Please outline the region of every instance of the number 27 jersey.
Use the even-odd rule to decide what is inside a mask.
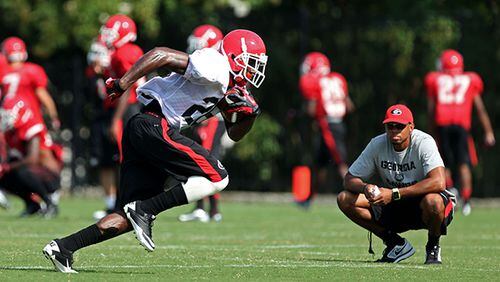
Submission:
[[[470,129],[473,100],[476,95],[481,95],[483,88],[483,83],[479,75],[474,72],[466,72],[459,74],[450,74],[442,72],[430,72],[425,79],[425,86],[427,90],[427,96],[435,101],[435,122],[437,126],[459,125],[467,130]]]
[[[166,77],[155,77],[144,84],[137,89],[137,97],[139,101],[145,105],[149,104],[153,99],[157,100],[161,106],[162,112],[170,126],[179,128],[181,129],[198,123],[218,113],[216,105],[219,100],[222,99],[228,87],[230,76],[230,66],[226,57],[214,49],[210,48],[198,50],[189,56],[189,62],[186,70],[183,75],[174,73]]]

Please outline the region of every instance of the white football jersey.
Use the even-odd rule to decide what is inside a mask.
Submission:
[[[189,56],[189,62],[186,70],[183,75],[174,73],[166,77],[155,77],[144,84],[137,89],[137,98],[142,104],[147,105],[154,99],[158,101],[161,107],[162,111],[170,126],[181,129],[198,123],[218,113],[217,103],[224,95],[227,90],[230,78],[230,66],[226,57],[213,48],[206,48],[196,51]]]
[[[437,167],[444,167],[443,162],[434,139],[428,134],[416,129],[414,129],[411,135],[411,139],[409,147],[403,151],[399,152],[395,151],[390,141],[385,133],[373,138],[361,154],[349,168],[349,172],[353,175],[367,181],[376,174],[381,178],[384,188],[400,188],[410,186],[424,179],[429,172]]]

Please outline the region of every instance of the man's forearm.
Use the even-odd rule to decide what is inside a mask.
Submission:
[[[364,193],[364,189],[367,184],[361,178],[357,177],[354,176],[349,173],[345,176],[344,183],[344,189],[354,193]]]
[[[401,198],[405,198],[414,197],[425,195],[431,193],[436,193],[443,192],[446,188],[444,179],[436,178],[427,178],[413,185],[399,189]]]
[[[125,90],[132,86],[138,79],[146,75],[159,68],[164,67],[171,71],[183,74],[186,69],[189,57],[186,53],[164,47],[156,47],[142,56],[120,80],[118,85],[124,90]]]

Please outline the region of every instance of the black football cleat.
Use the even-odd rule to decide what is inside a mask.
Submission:
[[[436,246],[426,246],[426,259],[425,264],[442,264],[441,255],[441,249],[439,245],[434,245]]]
[[[404,238],[404,243],[400,245],[390,245],[385,248],[382,258],[376,261],[377,262],[393,263],[397,263],[412,256],[415,252],[415,250],[408,240]]]
[[[72,253],[61,246],[57,242],[58,240],[56,239],[47,244],[43,249],[44,254],[47,259],[51,260],[56,270],[63,273],[77,273],[72,267],[73,261],[73,257]]]
[[[152,231],[153,221],[155,220],[155,216],[151,214],[148,214],[142,211],[139,206],[140,201],[136,201],[125,205],[124,210],[128,219],[131,223],[134,229],[136,237],[139,241],[141,245],[145,247],[150,252],[154,251],[155,245],[152,239]]]

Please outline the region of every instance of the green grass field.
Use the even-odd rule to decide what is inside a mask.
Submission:
[[[176,220],[178,214],[189,210],[191,206],[177,208],[161,214],[155,222],[154,237],[157,248],[153,253],[146,252],[138,243],[131,232],[109,241],[76,252],[74,267],[80,273],[69,275],[55,272],[51,264],[42,254],[41,249],[51,239],[71,233],[92,223],[91,214],[103,204],[100,199],[72,199],[63,199],[60,218],[48,220],[38,218],[22,219],[16,217],[21,210],[21,203],[15,200],[13,208],[8,211],[0,211],[0,281],[7,281],[133,281],[162,281],[195,280],[224,281],[230,280],[291,281],[336,280],[352,281],[356,279],[371,280],[400,280],[445,281],[456,280],[487,281],[500,280],[500,209],[476,208],[468,218],[458,213],[449,230],[449,235],[441,239],[443,266],[424,266],[426,231],[408,231],[404,236],[409,239],[417,250],[414,256],[396,265],[373,263],[381,254],[383,246],[380,240],[375,239],[374,246],[376,254],[375,258],[367,253],[367,233],[350,222],[342,215],[335,204],[316,204],[307,212],[291,204],[275,203],[245,203],[223,202],[222,207],[224,218],[221,223],[181,223]]]

